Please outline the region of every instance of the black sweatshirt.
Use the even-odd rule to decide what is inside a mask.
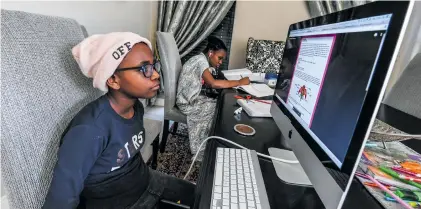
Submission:
[[[79,203],[79,197],[87,184],[104,184],[115,176],[120,175],[118,170],[126,164],[134,156],[139,157],[139,152],[145,141],[145,132],[143,124],[143,105],[137,101],[134,107],[135,113],[132,119],[126,119],[117,114],[112,108],[108,99],[106,96],[102,96],[86,106],[76,115],[69,125],[64,135],[58,154],[58,161],[55,167],[52,182],[43,208],[63,209],[72,208],[76,208]],[[137,182],[136,186],[137,190],[146,190],[149,176],[148,168],[144,162],[140,159],[140,163],[137,167],[140,173],[137,177],[142,180]]]

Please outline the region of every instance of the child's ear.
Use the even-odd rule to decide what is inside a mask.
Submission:
[[[111,77],[107,79],[106,83],[109,88],[116,90],[120,89],[120,85],[119,83],[120,79],[117,77],[119,76],[113,75]]]

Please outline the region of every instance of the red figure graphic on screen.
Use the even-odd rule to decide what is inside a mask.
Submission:
[[[300,97],[301,101],[302,100],[304,96],[304,99],[307,99],[307,90],[305,85],[304,85],[300,87],[298,91],[298,93]]]

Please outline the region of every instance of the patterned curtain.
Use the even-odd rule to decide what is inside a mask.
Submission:
[[[192,1],[184,0],[180,1],[164,0],[159,0],[158,5],[158,22],[157,31],[168,32],[173,34],[180,53],[181,59],[190,52],[212,33],[222,21],[232,6],[235,1],[231,0],[213,1]],[[149,105],[153,105],[157,98],[153,98],[145,102]],[[160,73],[161,79],[161,84],[163,84],[164,77],[162,72]],[[163,85],[161,85],[160,94],[165,90]],[[159,56],[156,52],[155,56],[159,58]]]
[[[314,1],[306,1],[310,15],[311,17],[315,17],[324,15],[342,10],[350,8],[356,6],[362,5],[373,1],[374,0],[358,1],[343,1],[339,0],[331,1],[324,1],[316,0]]]
[[[171,32],[174,36],[182,58],[191,51],[200,43],[211,34],[216,27],[220,24],[235,1],[226,1],[166,1],[160,0],[158,7],[158,31]]]

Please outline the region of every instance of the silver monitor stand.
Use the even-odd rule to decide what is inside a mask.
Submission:
[[[289,163],[285,163],[273,160],[272,159],[274,167],[278,177],[283,181],[288,184],[303,186],[312,186],[312,184],[306,174],[300,163],[293,164]],[[298,161],[293,151],[291,151],[272,147],[268,149],[270,156],[277,158],[283,159],[287,160]]]

